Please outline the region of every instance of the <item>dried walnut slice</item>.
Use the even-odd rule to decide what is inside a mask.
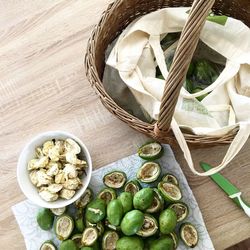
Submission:
[[[76,191],[74,190],[72,190],[66,189],[65,188],[61,190],[59,195],[60,195],[61,198],[69,200],[70,199],[75,195]]]
[[[48,190],[44,189],[43,191],[39,192],[39,194],[42,198],[43,199],[46,201],[54,201],[58,199],[58,194],[49,192]]]
[[[36,159],[29,160],[28,166],[28,170],[31,171],[29,174],[32,184],[38,188],[39,195],[46,201],[54,201],[60,197],[64,199],[71,199],[75,195],[76,191],[80,188],[82,184],[79,173],[83,174],[84,170],[86,166],[86,161],[78,159],[77,155],[81,152],[80,146],[72,139],[69,138],[64,141],[62,140],[50,140],[45,142],[41,149],[40,147],[36,148]]]
[[[51,184],[49,185],[47,190],[52,193],[58,193],[63,187],[63,185],[59,184]]]

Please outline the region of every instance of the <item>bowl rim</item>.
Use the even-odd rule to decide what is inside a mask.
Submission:
[[[46,208],[59,208],[70,205],[80,197],[84,193],[88,186],[90,182],[92,173],[92,161],[91,156],[86,146],[81,139],[70,133],[65,131],[59,130],[49,131],[40,133],[28,141],[23,148],[18,158],[16,174],[17,174],[17,181],[21,190],[26,197],[28,199],[37,205]],[[60,202],[60,205],[58,205],[58,200],[50,202],[43,200],[39,202],[30,195],[28,190],[29,189],[25,188],[24,182],[21,177],[24,169],[28,172],[27,167],[28,160],[26,158],[27,154],[29,150],[32,146],[31,145],[35,143],[43,137],[48,137],[47,140],[52,139],[54,135],[54,137],[59,137],[61,136],[71,138],[77,142],[81,148],[84,155],[86,159],[88,168],[88,173],[85,177],[85,183],[82,187],[71,199],[67,200],[66,199]],[[42,199],[39,195],[37,191],[37,196]],[[25,169],[23,166],[25,163]]]

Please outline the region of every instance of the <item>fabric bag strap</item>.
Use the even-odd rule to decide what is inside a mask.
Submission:
[[[171,127],[173,132],[180,147],[184,154],[184,156],[187,162],[189,167],[194,174],[201,176],[209,176],[214,174],[220,171],[226,167],[240,151],[246,142],[250,134],[250,124],[248,123],[243,123],[243,122],[239,124],[239,130],[237,134],[231,144],[224,158],[220,164],[212,169],[208,171],[203,173],[199,172],[195,169],[190,150],[184,137],[184,136],[175,119],[173,118],[171,123]]]

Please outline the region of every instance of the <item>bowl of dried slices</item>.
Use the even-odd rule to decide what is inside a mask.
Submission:
[[[20,187],[26,197],[37,205],[48,208],[58,208],[66,206],[77,200],[85,191],[90,181],[92,170],[92,161],[88,150],[84,143],[77,137],[69,133],[62,131],[50,131],[38,135],[31,140],[24,148],[21,153],[18,161],[17,170],[17,178]]]

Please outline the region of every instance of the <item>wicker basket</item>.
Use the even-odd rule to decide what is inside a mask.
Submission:
[[[195,0],[194,2],[190,0],[118,0],[108,6],[107,10],[104,12],[100,21],[93,31],[88,43],[85,63],[86,73],[91,85],[95,87],[96,91],[105,107],[113,114],[133,128],[161,142],[173,144],[175,140],[172,132],[169,128],[179,93],[183,83],[186,73],[199,39],[199,35],[211,7],[216,14],[221,14],[233,17],[242,20],[248,27],[250,23],[250,0],[244,0],[233,1],[225,0]],[[103,86],[102,80],[105,63],[104,59],[107,46],[116,38],[129,23],[138,17],[165,7],[184,7],[192,6],[187,23],[183,29],[179,44],[175,54],[174,60],[166,83],[160,111],[159,120],[154,124],[146,123],[128,113],[116,104],[106,92]],[[184,135],[187,142],[194,145],[205,146],[231,143],[238,130],[234,130],[222,137],[201,136],[185,133]]]

